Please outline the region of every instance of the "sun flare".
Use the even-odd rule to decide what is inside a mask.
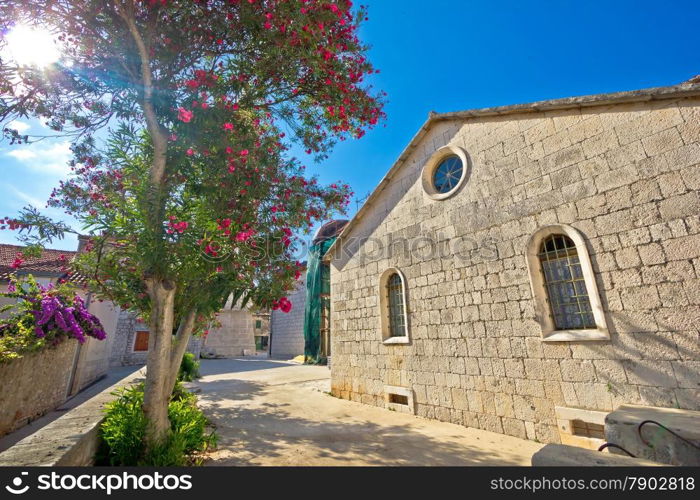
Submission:
[[[17,64],[25,66],[34,66],[40,68],[44,68],[53,63],[57,62],[61,55],[59,48],[54,37],[49,31],[36,27],[32,27],[24,25],[17,25],[6,35],[6,48],[9,55]]]

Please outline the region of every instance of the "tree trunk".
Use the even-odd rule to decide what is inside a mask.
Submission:
[[[168,416],[168,407],[170,391],[166,391],[170,376],[170,366],[174,309],[175,287],[166,281],[154,278],[148,278],[146,282],[152,305],[150,324],[149,346],[144,399],[144,412],[148,420],[147,445],[150,447],[166,438],[170,430],[170,424]]]
[[[169,372],[165,387],[168,397],[171,394],[176,382],[182,360],[187,348],[195,324],[196,314],[196,310],[190,310],[181,320],[175,340],[172,349],[171,355],[169,361]]]

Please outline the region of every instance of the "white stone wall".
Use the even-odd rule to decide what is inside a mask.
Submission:
[[[109,301],[100,302],[93,297],[89,303],[89,311],[98,317],[107,335],[104,341],[90,338],[81,346],[76,367],[76,372],[71,390],[73,394],[78,392],[85,387],[107,373],[110,365],[109,361],[111,356],[116,338],[116,330],[120,312],[119,308]],[[84,300],[86,294],[82,293]]]
[[[303,355],[305,342],[303,333],[306,298],[306,273],[304,272],[298,281],[295,290],[288,297],[292,305],[292,309],[289,313],[285,313],[279,310],[272,311],[270,328],[271,334],[271,357],[278,359],[291,359],[299,355]]]
[[[406,163],[352,232],[350,237],[413,241],[413,251],[378,252],[374,243],[346,245],[344,255],[335,259],[332,268],[332,392],[338,397],[384,406],[386,385],[408,387],[414,392],[417,415],[545,442],[558,442],[554,405],[610,411],[624,403],[700,409],[700,197],[700,99],[693,98],[479,118],[436,124],[409,157]],[[611,336],[610,341],[545,343],[541,340],[526,265],[525,251],[528,238],[541,226],[567,223],[580,231],[586,240]],[[460,192],[445,201],[432,201],[424,195],[419,175],[425,162],[437,149],[449,143],[465,148],[472,160],[471,178]],[[378,306],[378,280],[384,268],[397,267],[407,276],[410,345],[383,345]],[[465,244],[477,247],[467,258],[463,257]],[[431,246],[420,235],[438,243]]]

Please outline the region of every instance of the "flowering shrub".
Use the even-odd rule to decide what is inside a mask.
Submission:
[[[31,116],[42,119],[54,133],[71,139],[71,175],[54,191],[48,206],[61,209],[90,231],[91,240],[76,259],[75,268],[91,278],[88,286],[96,295],[148,319],[155,348],[147,374],[145,412],[153,427],[147,438],[154,444],[169,432],[165,398],[170,393],[190,334],[201,331],[232,294],[236,303],[278,308],[287,313],[293,305],[285,297],[293,290],[302,265],[294,261],[300,236],[348,205],[352,195],[348,184],[324,185],[308,173],[303,159],[292,154],[297,147],[313,160],[324,160],[338,141],[361,137],[383,119],[384,94],[371,87],[376,71],[368,59],[368,48],[358,36],[367,11],[350,0],[151,0],[108,2],[101,0],[1,0],[0,20],[17,20],[44,27],[56,36],[63,60],[41,71],[4,63],[0,72],[0,130],[13,144],[30,140],[10,125],[15,118]],[[24,243],[41,246],[73,229],[28,207],[6,225],[21,231]],[[176,323],[178,332],[173,339],[171,324]]]
[[[3,306],[0,311],[10,313],[9,317],[0,319],[0,362],[5,362],[20,357],[25,353],[36,351],[48,346],[55,346],[67,338],[73,338],[82,344],[88,336],[101,340],[105,339],[106,334],[98,318],[88,311],[82,298],[76,294],[73,288],[66,284],[42,286],[31,276],[22,280],[13,277],[7,292],[0,293],[0,296],[16,300],[16,303]]]
[[[170,432],[166,440],[150,450],[146,448],[147,421],[143,411],[144,385],[140,384],[122,389],[112,393],[120,397],[105,406],[105,418],[100,427],[101,446],[97,453],[96,460],[97,465],[126,466],[180,466],[201,464],[204,452],[216,447],[217,435],[208,428],[207,418],[197,406],[197,396],[186,391],[178,382],[169,400],[168,409],[170,424]]]

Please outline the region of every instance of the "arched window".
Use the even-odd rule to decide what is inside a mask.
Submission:
[[[405,328],[406,321],[404,308],[403,297],[404,293],[402,280],[398,273],[394,273],[389,276],[386,287],[388,296],[389,329],[391,337],[398,337],[406,335]]]
[[[576,247],[573,241],[564,234],[553,234],[542,240],[538,256],[542,269],[550,310],[556,330],[595,328],[595,322]]]
[[[385,271],[380,278],[379,301],[381,321],[381,325],[382,337],[385,343],[393,344],[402,343],[409,343],[405,279],[403,275],[398,269],[390,268]]]
[[[543,339],[549,341],[604,340],[610,339],[596,283],[584,239],[578,231],[570,226],[547,226],[537,231],[530,240],[527,251],[527,261],[530,274],[533,296],[536,302],[536,316],[542,328]]]

